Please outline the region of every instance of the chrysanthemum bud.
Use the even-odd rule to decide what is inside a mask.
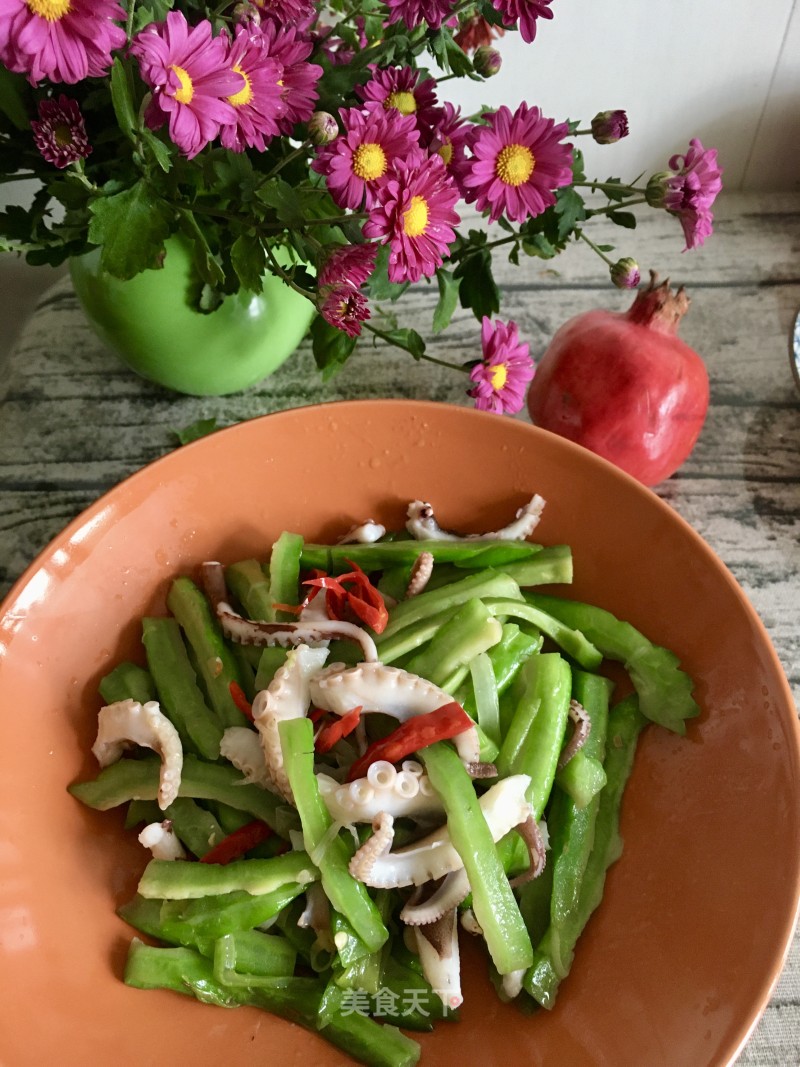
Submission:
[[[330,113],[322,111],[315,111],[309,120],[308,129],[309,137],[314,145],[326,145],[333,141],[339,134],[339,129],[337,121]]]
[[[603,145],[612,144],[627,136],[629,132],[627,113],[623,110],[609,110],[597,114],[591,121],[592,136],[596,142]]]
[[[261,14],[257,6],[251,2],[242,2],[235,5],[232,12],[235,23],[240,24],[251,23],[259,26],[261,22]]]
[[[484,45],[476,49],[473,58],[473,66],[475,71],[484,78],[488,78],[497,74],[501,68],[502,64],[502,58],[499,52],[495,49],[489,46]]]
[[[619,260],[611,266],[610,270],[611,280],[616,287],[622,289],[632,289],[638,286],[641,278],[638,263],[632,258],[627,257]]]
[[[665,197],[669,187],[667,182],[673,175],[669,172],[659,172],[652,175],[648,181],[645,190],[645,195],[648,205],[655,208],[661,208],[665,206]]]

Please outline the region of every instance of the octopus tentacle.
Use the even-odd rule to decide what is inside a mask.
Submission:
[[[452,701],[452,697],[442,689],[429,681],[402,669],[377,662],[365,662],[347,669],[335,664],[311,678],[311,694],[314,705],[342,716],[359,704],[364,712],[379,711],[392,716],[403,722],[416,715],[433,711]],[[481,754],[477,731],[473,727],[457,735],[453,741],[460,756],[465,763],[477,763]]]
[[[405,598],[408,599],[417,595],[423,591],[429,580],[433,571],[434,561],[434,557],[432,553],[426,551],[421,553],[416,559],[413,565],[410,573],[409,580],[405,593]]]
[[[461,988],[460,963],[456,909],[452,908],[433,923],[422,926],[413,927],[416,945],[424,975],[435,993],[439,996],[446,1008],[457,1009],[463,1001]]]
[[[337,821],[344,823],[359,823],[370,822],[383,810],[395,818],[406,817],[417,818],[440,814],[443,810],[439,796],[431,785],[427,775],[417,775],[407,771],[397,771],[392,764],[385,761],[378,761],[370,767],[367,776],[345,784],[339,784],[335,779],[324,773],[316,774],[321,794],[331,816]]]
[[[433,508],[430,503],[419,500],[414,501],[408,505],[406,528],[416,540],[474,541],[479,540],[521,540],[527,538],[538,525],[546,501],[536,493],[529,502],[517,511],[515,520],[498,530],[479,534],[462,535],[442,529],[437,522]]]
[[[399,913],[400,919],[409,926],[426,925],[435,922],[463,901],[470,891],[470,883],[464,867],[448,874],[433,894],[423,901],[418,901],[414,894]]]
[[[350,873],[372,888],[398,888],[437,879],[463,867],[463,861],[453,845],[446,824],[418,841],[392,852],[383,840],[378,848],[372,837],[357,851],[350,862]],[[479,803],[493,840],[497,841],[513,828],[526,820],[532,811],[525,795],[530,782],[529,775],[513,775],[497,783],[479,798]],[[382,813],[372,822],[385,826],[381,819],[393,819],[386,813]]]
[[[252,705],[253,717],[260,736],[267,771],[272,790],[293,803],[292,791],[285,771],[278,727],[281,720],[305,717],[310,703],[309,685],[310,677],[322,668],[329,650],[300,645],[289,653],[286,662],[276,673],[268,688],[257,693]]]
[[[531,814],[525,821],[515,828],[526,843],[529,853],[529,866],[528,870],[514,878],[510,881],[510,885],[515,888],[535,879],[540,876],[545,867],[546,859],[546,845],[540,827]]]
[[[183,750],[179,734],[172,722],[163,714],[157,701],[148,701],[142,704],[129,698],[102,707],[98,715],[98,733],[91,750],[102,768],[117,761],[130,743],[150,748],[157,752],[161,758],[161,765],[157,800],[159,806],[163,811],[177,798],[180,786],[183,766]]]
[[[337,544],[345,544],[358,543],[367,544],[377,542],[386,532],[386,527],[370,518],[361,523],[353,525],[337,542]]]
[[[241,771],[246,781],[255,783],[266,789],[272,789],[272,782],[267,767],[259,733],[250,727],[229,727],[224,731],[220,744],[220,755]]]

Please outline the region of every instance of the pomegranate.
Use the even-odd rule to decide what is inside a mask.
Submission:
[[[700,434],[708,409],[709,387],[707,371],[701,357],[677,336],[677,328],[690,303],[683,287],[673,294],[667,280],[659,284],[653,271],[649,282],[625,314],[596,309],[576,316],[559,329],[539,362],[526,399],[533,423],[576,442],[617,465],[646,485],[656,485],[676,471],[689,455]]]

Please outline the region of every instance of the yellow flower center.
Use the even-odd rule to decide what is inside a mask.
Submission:
[[[398,110],[402,115],[408,115],[416,113],[417,109],[417,104],[413,93],[405,91],[397,91],[390,94],[384,102],[384,108],[388,110],[393,108]]]
[[[428,223],[429,215],[427,201],[421,196],[412,196],[410,206],[403,214],[403,228],[406,234],[412,238],[422,235],[425,231]]]
[[[69,126],[65,124],[58,124],[53,130],[54,140],[59,147],[65,147],[70,146],[73,142],[72,132]]]
[[[490,368],[489,375],[492,388],[496,391],[502,390],[506,383],[508,378],[508,371],[505,363],[500,363]]]
[[[438,153],[443,160],[445,166],[449,166],[453,157],[453,147],[452,142],[449,140],[438,149]]]
[[[240,107],[248,105],[253,98],[253,94],[251,81],[246,73],[236,64],[232,69],[244,79],[244,86],[236,93],[227,98],[228,102],[235,107]]]
[[[496,173],[498,178],[507,185],[517,186],[527,181],[535,169],[535,160],[531,151],[525,146],[518,144],[511,144],[503,147],[498,155],[496,163]]]
[[[170,69],[175,72],[178,78],[180,87],[174,95],[174,99],[179,103],[184,104],[189,104],[193,98],[194,90],[192,80],[185,69],[177,65],[171,65]]]
[[[71,6],[71,0],[26,0],[27,7],[33,14],[50,22],[58,21],[70,12]]]
[[[366,181],[378,179],[384,174],[387,168],[387,162],[385,154],[381,146],[376,143],[364,143],[354,151],[352,161],[352,168],[355,175]]]

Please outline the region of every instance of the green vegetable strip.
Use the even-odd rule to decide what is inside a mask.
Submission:
[[[253,653],[261,653],[256,647],[231,643],[231,647],[242,689],[247,700],[252,703],[256,693],[255,682],[255,677],[258,661],[252,662],[256,658]]]
[[[287,820],[283,813],[283,800],[256,785],[244,782],[240,772],[230,765],[206,763],[191,755],[184,757],[179,795],[202,800],[218,801],[263,820],[280,834],[287,832]],[[139,759],[122,759],[104,768],[94,780],[70,785],[67,790],[81,802],[97,810],[107,810],[134,799],[155,800],[158,792],[160,761],[149,758]]]
[[[540,819],[550,795],[567,724],[572,680],[570,667],[557,652],[533,656],[523,667],[521,675],[524,685],[518,706],[496,761],[499,777],[522,773],[531,777],[528,795],[534,818]]]
[[[505,617],[509,616],[525,620],[533,625],[544,634],[550,638],[582,667],[587,670],[596,670],[602,661],[602,654],[579,629],[573,629],[554,616],[550,615],[528,603],[518,603],[512,600],[492,599],[486,602],[493,614]]]
[[[266,647],[261,650],[255,681],[255,689],[259,691],[268,688],[277,670],[285,664],[288,653],[287,649],[276,647]]]
[[[389,935],[378,910],[363,884],[353,878],[348,869],[350,854],[347,843],[339,836],[333,838],[322,856],[316,854],[322,840],[332,823],[332,819],[320,795],[314,771],[313,725],[308,718],[285,720],[279,724],[279,730],[285,767],[301,822],[306,849],[317,861],[324,890],[333,908],[344,916],[371,951],[375,951],[387,940]]]
[[[430,641],[436,634],[444,623],[453,616],[454,609],[447,609],[420,622],[416,625],[405,627],[380,645],[380,658],[383,663],[392,663]]]
[[[435,1022],[446,1019],[458,1020],[458,1012],[452,1009],[446,1009],[441,1000],[421,973],[397,960],[393,954],[386,956],[381,979],[381,992],[372,1001],[373,1013],[377,1017],[407,1029],[418,1031],[433,1031]]]
[[[354,1057],[370,1067],[411,1067],[418,1062],[421,1052],[419,1045],[392,1026],[384,1026],[352,1009],[352,1001],[348,999],[348,994],[333,983],[329,983],[321,1003],[317,1024],[323,1037],[349,1052]]]
[[[583,808],[595,797],[606,784],[606,773],[600,761],[580,750],[572,756],[568,763],[556,772],[556,782],[563,791],[568,794],[578,808]]]
[[[255,930],[250,930],[234,934],[228,934],[201,949],[202,954],[212,959],[215,977],[223,984],[244,986],[255,985],[274,986],[270,979],[292,977],[296,960],[296,952],[284,937]]]
[[[533,958],[531,944],[512,891],[477,799],[471,779],[454,749],[441,742],[420,750],[419,754],[423,761],[433,786],[440,795],[447,817],[447,825],[452,843],[462,860],[471,886],[474,912],[497,970],[502,974],[529,967]]]
[[[273,603],[282,603],[294,605],[299,604],[299,593],[300,559],[304,543],[301,535],[284,532],[273,545],[269,563],[270,583],[270,592]],[[292,613],[274,609],[277,621],[296,621],[297,617]]]
[[[225,582],[241,605],[249,618],[262,621],[274,621],[274,613],[272,607],[273,599],[270,593],[269,581],[259,561],[255,559],[248,559],[228,566],[225,570]]]
[[[229,805],[215,801],[209,801],[208,805],[217,819],[225,835],[226,836],[236,831],[252,820],[247,812],[233,808]]]
[[[203,944],[228,934],[251,929],[271,920],[304,891],[306,885],[298,883],[288,883],[265,895],[253,895],[243,891],[187,900],[161,902],[160,920],[163,932],[159,936],[164,940],[181,944]]]
[[[179,863],[175,861],[152,859],[144,870],[138,885],[138,893],[145,898],[178,899],[191,899],[241,890],[257,895],[267,894],[290,882],[308,883],[316,880],[316,871],[305,852],[291,852],[269,859],[242,859],[223,864]]]
[[[487,737],[499,747],[501,742],[499,714],[499,698],[491,661],[487,652],[482,652],[473,658],[469,665],[474,695],[474,703],[478,723]]]
[[[241,685],[235,657],[225,641],[219,624],[201,590],[189,578],[178,578],[172,583],[167,599],[167,606],[178,621],[194,651],[201,677],[213,707],[223,727],[247,725],[247,719],[237,707],[230,693],[230,683],[234,681]]]
[[[328,572],[340,573],[351,569],[348,559],[368,572],[382,570],[389,566],[411,566],[422,552],[432,553],[436,563],[457,562],[460,566],[478,569],[503,566],[514,561],[530,558],[541,550],[541,546],[525,541],[427,541],[405,540],[367,544],[330,545],[304,544],[300,563],[303,569],[318,568]]]
[[[557,952],[537,951],[534,967],[525,975],[524,987],[543,1007],[552,1008],[559,985],[570,969],[577,941],[591,915],[602,899],[607,869],[622,853],[622,844],[619,834],[619,818],[622,799],[632,766],[639,735],[648,721],[638,709],[638,701],[635,695],[622,701],[613,708],[608,717],[606,757],[604,765],[608,782],[599,795],[593,846],[584,873],[578,905],[569,921],[562,922],[557,941]],[[541,947],[547,950],[551,947],[546,940]]]
[[[503,572],[515,580],[521,588],[545,584],[567,584],[573,581],[573,565],[571,549],[566,545],[556,545],[544,548],[529,560],[510,563],[503,567]]]
[[[372,950],[364,943],[344,916],[335,910],[331,910],[330,917],[330,927],[337,949],[339,961],[343,967],[347,968],[361,961],[372,954]],[[376,907],[379,898],[376,893]]]
[[[498,642],[503,634],[501,626],[479,599],[473,598],[466,601],[447,623],[443,625],[425,649],[412,658],[407,664],[406,669],[442,687],[460,668],[467,668],[472,659]]]
[[[517,676],[522,664],[541,648],[542,640],[541,635],[533,637],[521,632],[519,626],[514,623],[503,623],[501,641],[490,648],[487,653],[493,672],[495,689],[499,697],[503,695]],[[474,719],[477,715],[473,687],[469,686],[455,694],[457,699]]]
[[[200,859],[226,835],[213,814],[188,797],[178,797],[175,801],[162,811],[154,801],[135,801],[130,804],[126,818],[126,828],[130,828],[140,823],[160,822],[166,819],[171,821],[174,832],[187,849]]]
[[[343,950],[339,949],[339,959],[346,968],[334,979],[339,988],[354,988],[363,990],[370,994],[377,994],[381,986],[382,965],[387,946],[372,952],[368,951],[347,964],[345,954],[350,947],[351,942],[357,942],[359,946],[363,945],[343,918],[333,911],[331,926],[335,943],[340,932],[345,932],[349,938]],[[375,895],[375,903],[382,920],[386,923],[391,914],[391,893],[386,890],[378,890]]]
[[[490,597],[503,598],[512,603],[516,601],[522,602],[522,594],[514,581],[497,572],[481,571],[458,581],[428,592],[424,591],[411,599],[401,602],[390,610],[388,626],[376,641],[379,651],[389,638],[405,627],[415,625],[447,609],[458,607],[470,599]]]
[[[189,660],[178,623],[173,618],[143,618],[142,623],[142,638],[151,674],[156,685],[162,710],[178,730],[184,749],[210,760],[218,758],[222,729],[215,713],[207,706],[203,694],[197,685],[196,676]]]
[[[621,621],[609,612],[595,606],[533,593],[525,595],[528,602],[562,621],[566,625],[580,629],[600,650],[603,655],[624,663],[639,697],[641,712],[649,719],[681,735],[685,734],[685,720],[695,717],[701,712],[692,695],[693,681],[679,666],[680,661],[674,653],[653,643],[629,623]]]
[[[142,704],[157,699],[156,687],[148,671],[134,663],[126,661],[119,664],[99,682],[99,691],[104,701],[109,704],[128,699],[132,699]]]

